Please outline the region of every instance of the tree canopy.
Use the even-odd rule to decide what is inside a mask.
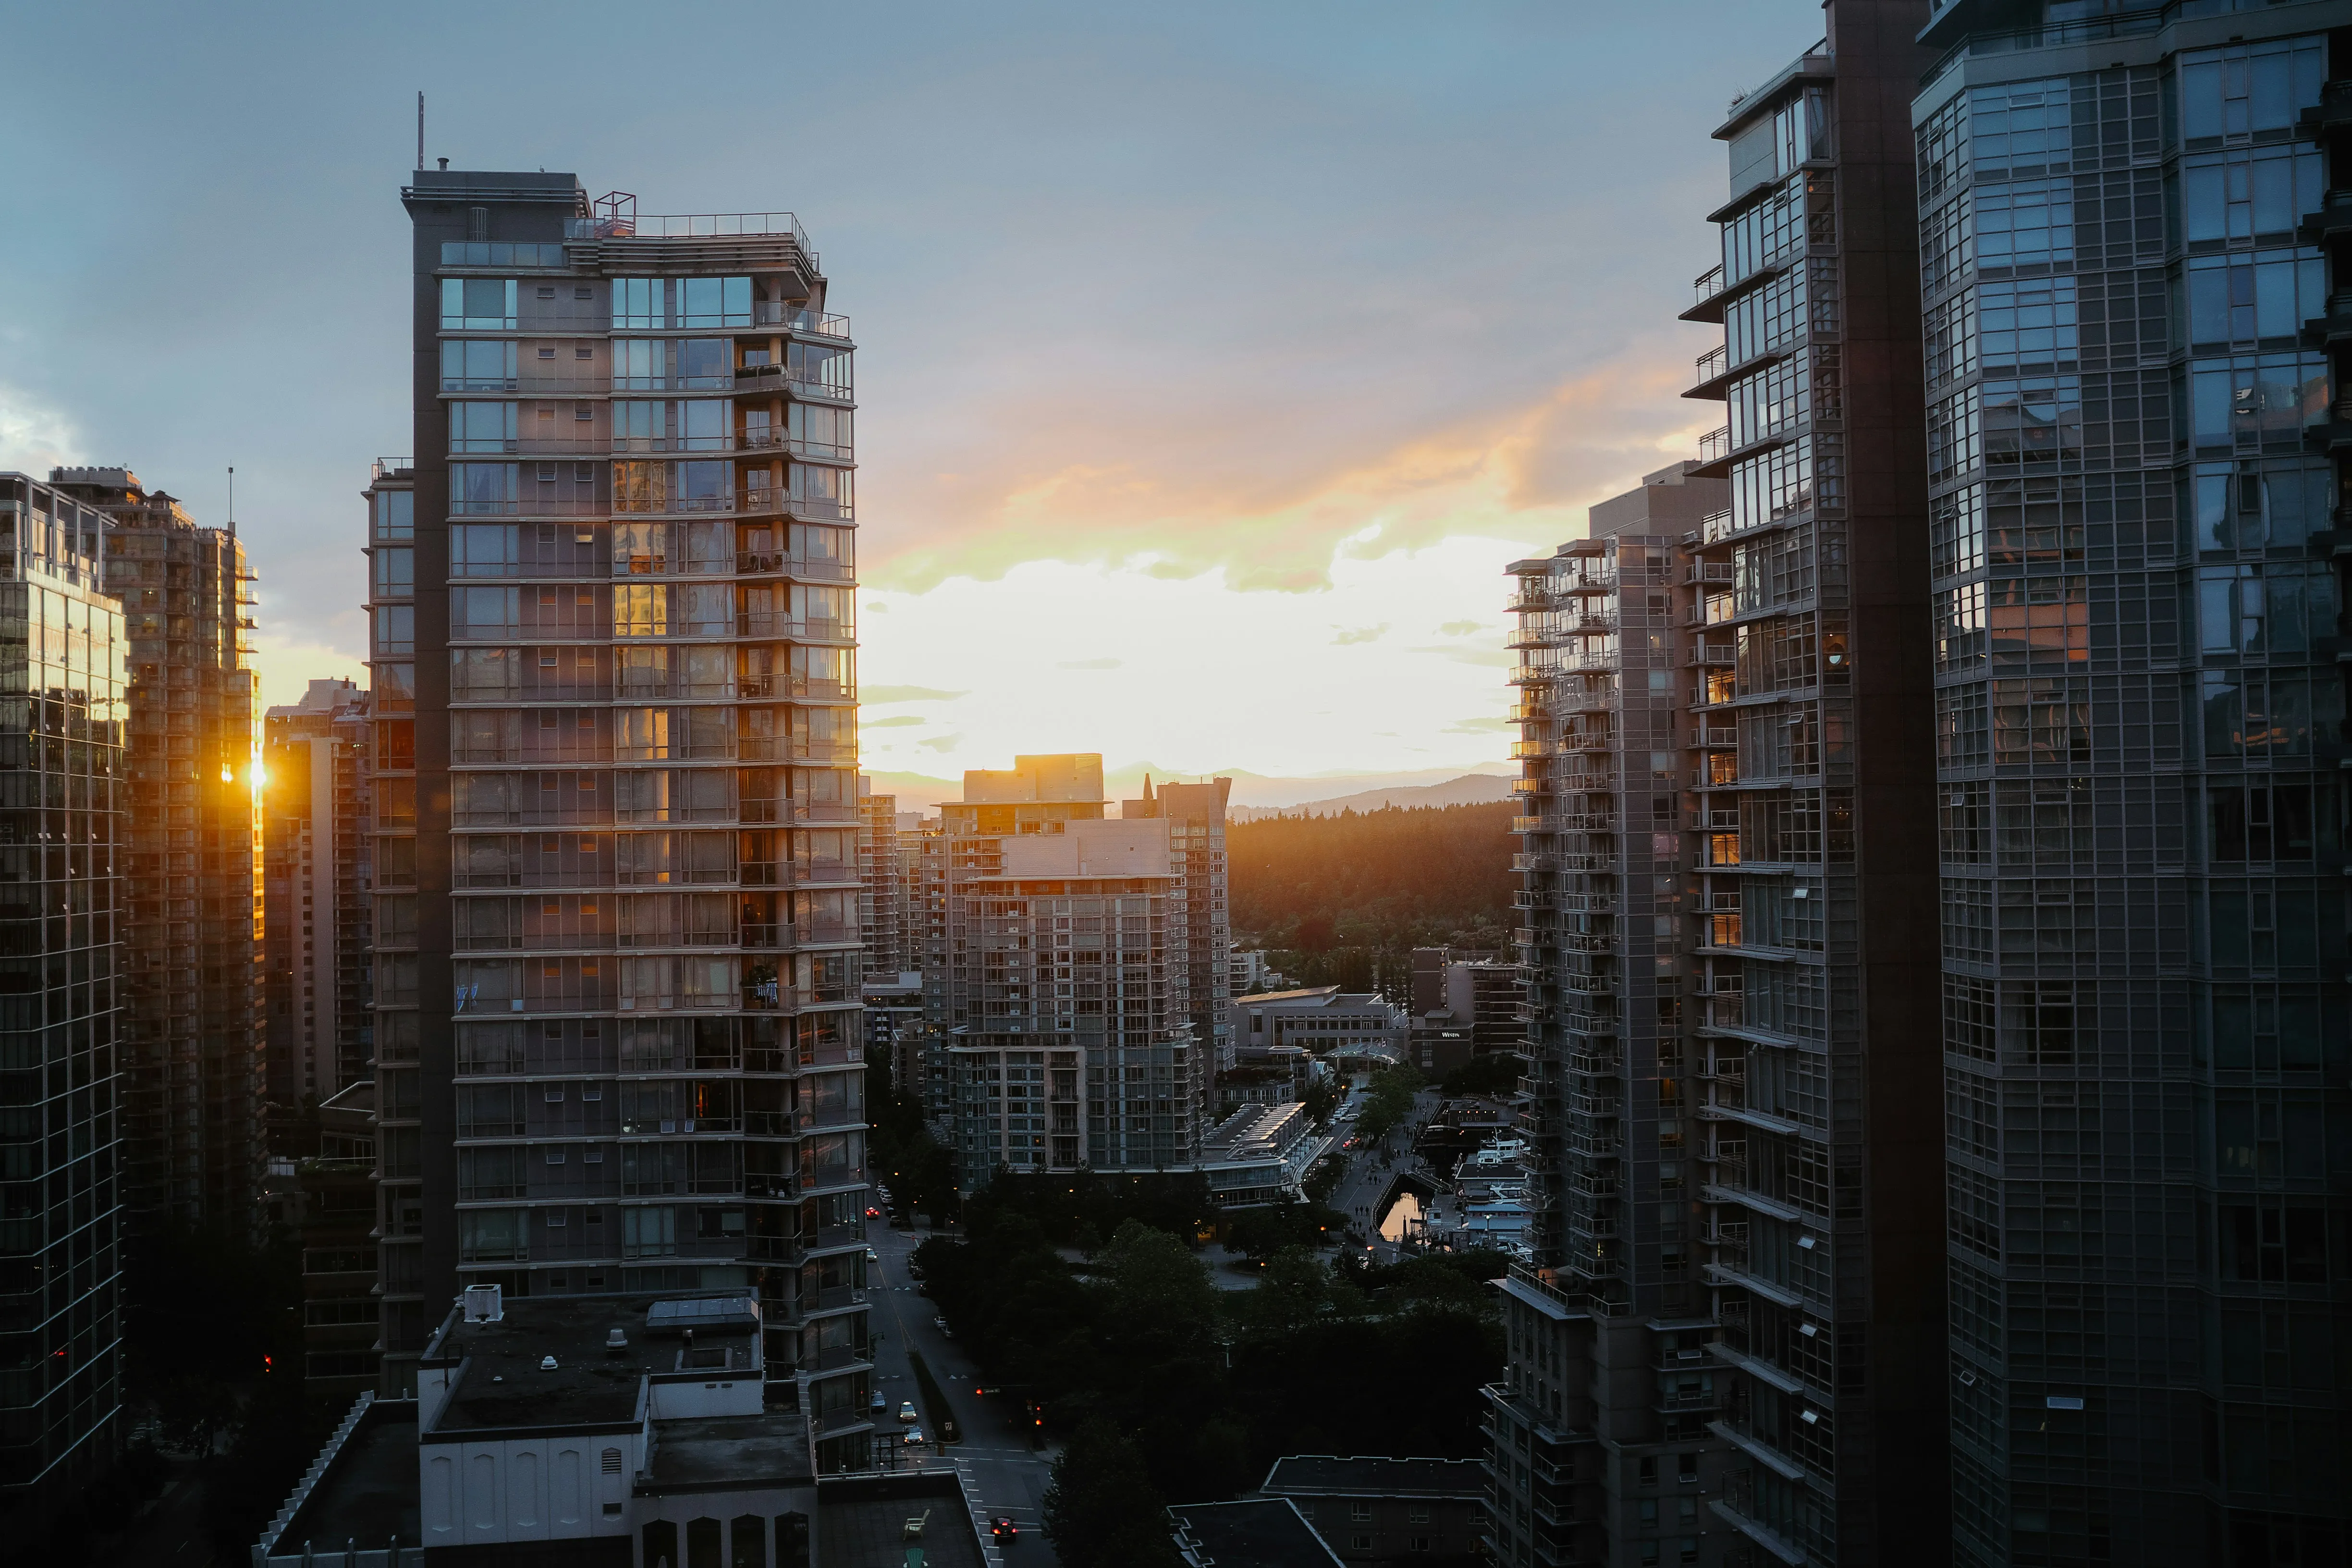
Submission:
[[[1400,1000],[1409,979],[1409,951],[1414,946],[1436,944],[1496,951],[1507,944],[1508,905],[1516,888],[1510,802],[1441,807],[1391,808],[1327,816],[1281,816],[1233,825],[1227,831],[1232,922],[1239,939],[1274,950],[1285,973],[1304,983],[1382,989]]]

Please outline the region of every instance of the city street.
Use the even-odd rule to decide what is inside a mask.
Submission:
[[[1435,1188],[1435,1179],[1412,1148],[1419,1131],[1439,1109],[1443,1097],[1434,1089],[1424,1089],[1418,1095],[1408,1123],[1395,1129],[1377,1145],[1358,1148],[1337,1155],[1345,1162],[1343,1176],[1327,1201],[1361,1237],[1355,1245],[1372,1242],[1381,1261],[1394,1261],[1396,1247],[1378,1241],[1374,1232],[1380,1217],[1379,1206],[1391,1184],[1401,1175],[1414,1175]],[[1353,1121],[1335,1121],[1331,1131],[1341,1140],[1352,1135]]]
[[[935,1310],[906,1274],[907,1259],[929,1231],[902,1231],[869,1221],[869,1243],[881,1260],[868,1266],[875,1363],[872,1386],[888,1401],[888,1410],[880,1414],[877,1442],[895,1442],[902,1429],[895,1415],[900,1401],[922,1403],[908,1356],[909,1348],[919,1351],[952,1409],[964,1440],[946,1447],[945,1453],[979,1498],[983,1517],[976,1521],[991,1562],[1058,1568],[1058,1561],[1044,1535],[1041,1506],[1055,1450],[1031,1447],[1018,1401],[982,1398],[972,1392],[983,1383],[969,1357],[934,1324]],[[1018,1542],[1001,1552],[988,1533],[986,1514],[1009,1515],[1020,1529]],[[927,1447],[925,1464],[940,1464],[936,1452]],[[926,1412],[923,1429],[936,1439]]]

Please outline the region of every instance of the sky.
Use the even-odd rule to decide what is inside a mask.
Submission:
[[[363,673],[362,490],[373,458],[408,452],[408,238],[397,190],[415,162],[415,92],[427,94],[426,153],[458,168],[573,171],[592,194],[635,192],[641,213],[795,212],[856,335],[864,751],[871,768],[950,775],[1027,752],[1081,750],[1179,769],[1312,777],[1500,767],[1508,748],[1504,566],[1582,533],[1585,508],[1685,455],[1721,410],[1678,398],[1711,331],[1674,320],[1711,257],[1725,150],[1707,137],[1733,94],[1767,78],[1820,33],[1811,0],[1392,4],[1379,0],[1164,5],[875,0],[869,5],[133,5],[91,0],[12,14],[10,108],[0,154],[12,237],[0,266],[0,469],[124,463],[214,524],[235,465],[236,521],[260,580],[258,660],[268,701],[293,700],[308,678]]]

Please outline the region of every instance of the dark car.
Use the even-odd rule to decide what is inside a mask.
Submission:
[[[990,1521],[992,1538],[1002,1541],[1016,1541],[1019,1533],[1017,1525],[1013,1520],[1007,1516],[992,1516]]]

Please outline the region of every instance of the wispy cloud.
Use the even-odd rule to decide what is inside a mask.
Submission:
[[[1447,727],[1444,732],[1456,734],[1486,734],[1506,732],[1513,728],[1512,721],[1504,717],[1465,719]]]
[[[926,717],[911,715],[902,715],[886,718],[863,721],[862,728],[869,731],[890,728],[921,726],[933,721]]]
[[[1375,558],[1455,536],[1556,540],[1580,534],[1582,508],[1681,455],[1704,420],[1675,395],[1688,378],[1686,356],[1658,342],[1642,342],[1565,378],[1532,403],[1491,410],[1391,445],[1340,455],[1321,471],[1281,471],[1279,447],[1249,438],[1250,409],[1233,405],[1223,443],[1234,450],[1265,452],[1263,472],[1210,468],[1192,459],[1193,442],[1138,442],[1117,406],[999,411],[999,418],[1017,416],[998,472],[960,475],[905,547],[877,564],[880,584],[919,592],[953,574],[992,579],[1021,561],[1045,559],[1132,567],[1179,579],[1221,569],[1231,588],[1307,592],[1328,589],[1335,559]],[[1044,467],[1075,448],[1102,456]]]
[[[969,691],[940,689],[918,685],[867,685],[860,690],[860,701],[866,706],[888,705],[917,701],[940,701],[952,700],[969,695]]]
[[[1413,647],[1412,652],[1433,654],[1457,663],[1491,668],[1508,668],[1513,662],[1511,655],[1504,649],[1444,645],[1426,645]]]
[[[1454,637],[1469,636],[1486,628],[1483,623],[1475,620],[1459,620],[1444,623],[1438,629],[1440,635]]]
[[[1373,626],[1340,630],[1332,640],[1334,646],[1350,646],[1376,642],[1390,629],[1386,622]]]
[[[961,746],[964,738],[961,733],[941,737],[935,737],[924,740],[919,743],[925,748],[942,753],[953,752]]]

